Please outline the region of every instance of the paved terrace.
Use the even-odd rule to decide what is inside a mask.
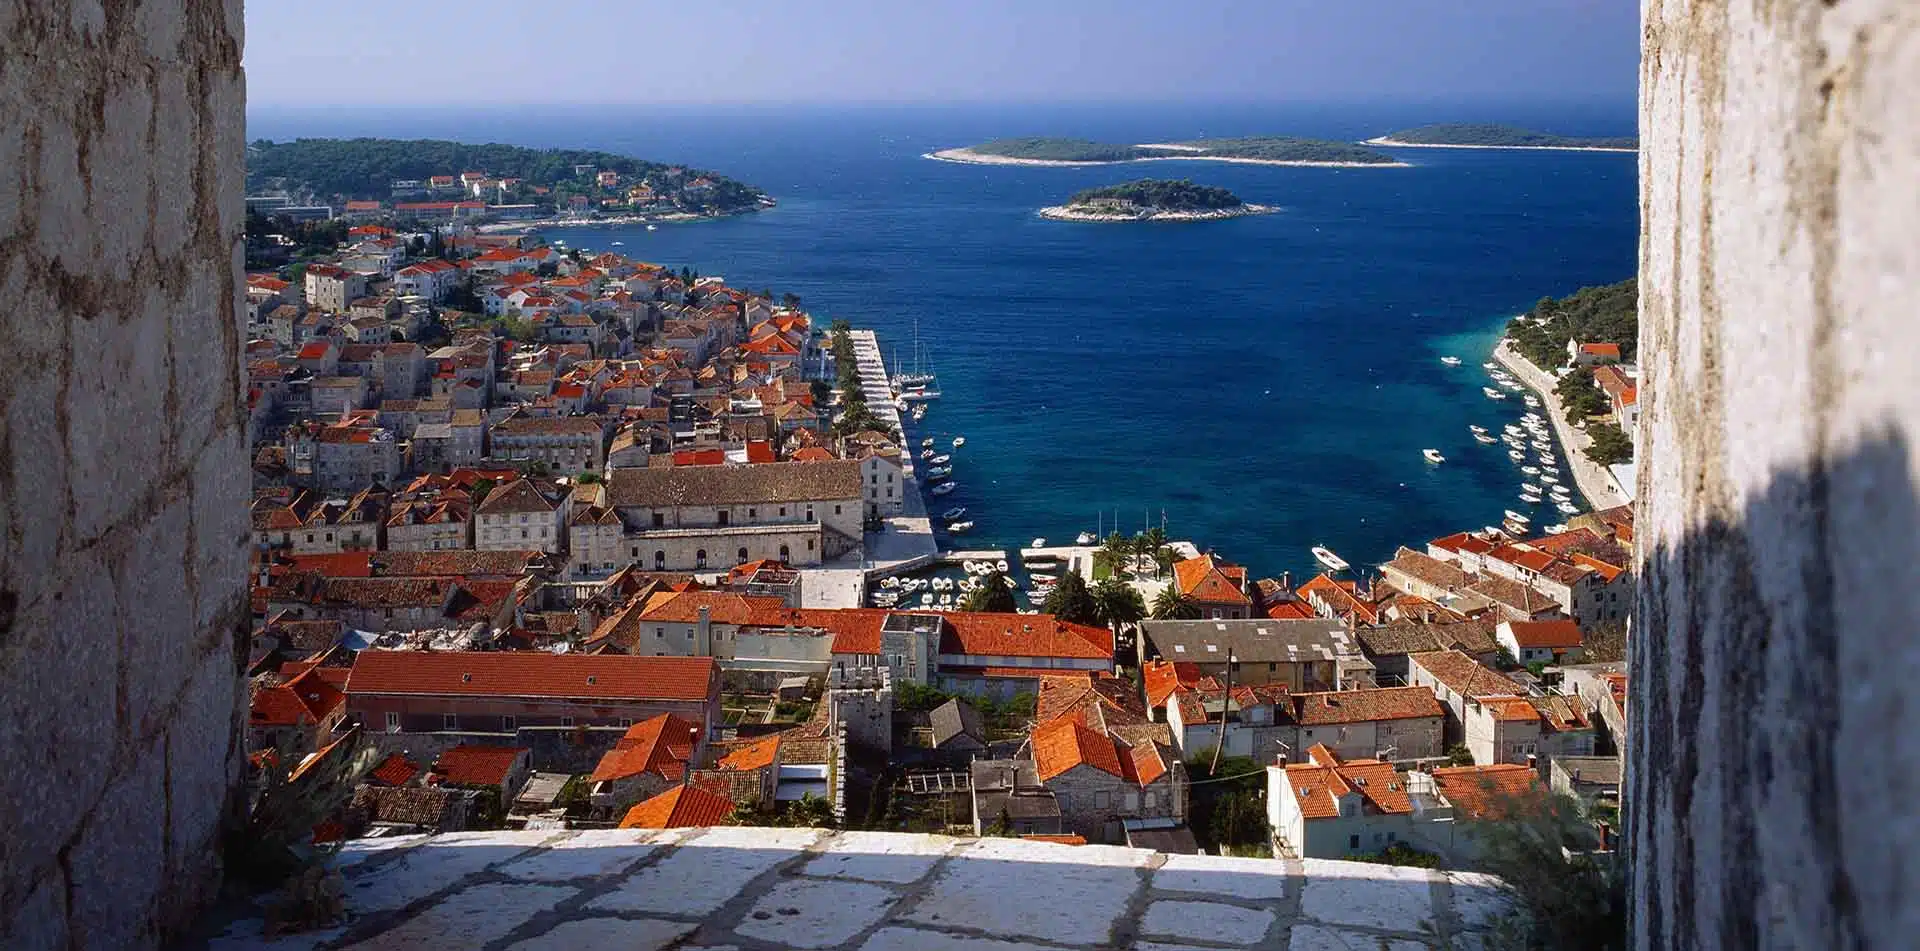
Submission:
[[[1034,841],[795,829],[725,827],[699,830],[469,833],[354,842],[340,856],[354,919],[341,928],[266,939],[258,920],[240,919],[209,943],[212,950],[279,949],[570,951],[577,949],[860,949],[866,951],[1063,951],[1067,949],[1388,949],[1481,948],[1488,917],[1502,907],[1492,879],[1477,875],[1334,861],[1175,856],[1119,847],[1059,845]]]

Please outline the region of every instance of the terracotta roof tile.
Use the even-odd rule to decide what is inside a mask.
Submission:
[[[348,684],[348,695],[470,696],[587,699],[622,701],[663,700],[705,701],[716,676],[712,658],[559,655],[536,652],[439,652],[366,650],[358,655]]]
[[[632,807],[619,824],[619,828],[646,828],[653,829],[712,826],[722,823],[733,811],[733,802],[726,797],[697,786],[681,785],[669,790]]]
[[[1457,815],[1472,818],[1497,818],[1507,814],[1514,798],[1530,796],[1539,788],[1539,778],[1532,768],[1520,764],[1494,764],[1496,765],[1435,768],[1432,777],[1441,794],[1454,806]]]
[[[670,714],[664,714],[633,725],[601,759],[590,777],[590,782],[612,781],[652,773],[676,783],[684,777],[701,729],[698,724]]]
[[[1295,716],[1300,725],[1309,726],[1445,716],[1445,709],[1431,690],[1425,687],[1396,687],[1332,692],[1294,694]]]
[[[524,748],[499,747],[468,744],[461,744],[443,752],[434,764],[433,772],[439,775],[444,783],[460,786],[500,786],[505,783],[521,755],[530,752]]]

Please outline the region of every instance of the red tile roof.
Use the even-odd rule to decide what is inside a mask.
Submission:
[[[530,752],[525,748],[501,747],[463,744],[444,751],[435,763],[432,771],[439,775],[444,783],[462,786],[500,786],[505,783],[521,755]]]
[[[1571,620],[1551,620],[1528,622],[1514,621],[1505,623],[1517,644],[1523,648],[1546,649],[1567,649],[1580,647],[1582,643],[1581,632],[1577,623]]]
[[[348,684],[349,695],[390,695],[553,698],[622,701],[657,700],[701,701],[707,698],[715,678],[715,664],[711,658],[608,655],[557,655],[540,652],[442,652],[366,650],[358,655]]]
[[[719,767],[724,770],[755,770],[773,765],[777,758],[781,742],[781,734],[775,734],[759,741],[734,750],[719,761]]]
[[[633,725],[601,759],[590,777],[591,782],[613,781],[651,772],[675,783],[683,778],[700,734],[700,725],[670,714],[664,714]]]
[[[1176,584],[1181,592],[1197,601],[1245,604],[1251,601],[1243,591],[1246,569],[1217,559],[1210,555],[1204,554],[1197,557],[1183,560],[1173,566]]]
[[[1331,692],[1294,694],[1295,717],[1302,726],[1324,725],[1445,716],[1445,709],[1430,688],[1424,687],[1392,687]]]
[[[1036,726],[1031,735],[1032,751],[1039,779],[1044,782],[1083,764],[1118,777],[1126,776],[1119,749],[1112,737],[1093,731],[1074,718],[1063,718]]]
[[[1497,765],[1435,768],[1431,774],[1441,794],[1454,806],[1457,815],[1472,818],[1500,817],[1507,813],[1515,798],[1529,796],[1539,788],[1539,779],[1534,770],[1522,764],[1495,764]]]
[[[1338,817],[1340,797],[1357,792],[1362,798],[1362,813],[1411,814],[1412,806],[1404,781],[1390,764],[1374,760],[1342,761],[1323,745],[1317,744],[1309,750],[1310,763],[1289,765],[1285,770],[1286,781],[1303,815],[1311,819]]]
[[[421,773],[421,767],[405,758],[402,754],[394,753],[371,771],[368,776],[380,783],[389,786],[405,786]]]
[[[733,811],[733,803],[727,798],[699,786],[678,786],[632,807],[619,824],[620,829],[647,828],[651,829],[712,826],[723,822]]]
[[[281,684],[257,690],[252,697],[249,724],[260,727],[303,726],[320,722],[338,710],[344,700],[344,694],[323,675],[308,669]]]
[[[1483,665],[1458,649],[1408,654],[1409,663],[1418,665],[1430,675],[1456,693],[1475,699],[1490,697],[1514,697],[1520,695],[1521,689],[1518,685]]]
[[[1152,708],[1157,709],[1164,706],[1177,687],[1194,685],[1201,675],[1197,664],[1190,662],[1171,662],[1163,660],[1149,660],[1143,670],[1147,704]]]
[[[955,612],[947,615],[938,652],[945,655],[1005,656],[1111,660],[1114,653],[1112,633],[1108,629],[1061,621],[1051,615],[1037,614]]]

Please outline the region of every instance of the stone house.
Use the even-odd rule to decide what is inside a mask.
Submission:
[[[646,569],[658,571],[707,571],[760,559],[777,560],[796,567],[810,567],[860,548],[863,535],[863,496],[859,461],[832,462],[625,468],[612,469],[607,478],[607,504],[619,514],[628,558]]]
[[[525,747],[481,745],[464,743],[441,752],[431,770],[441,786],[485,790],[495,794],[497,807],[504,811],[507,804],[511,803],[530,774],[530,749]]]
[[[522,478],[492,489],[475,509],[474,540],[476,550],[519,550],[533,548],[549,553],[559,553],[566,549],[566,522],[569,510],[569,497],[561,492],[551,498],[529,479]]]
[[[1356,640],[1341,621],[1329,619],[1285,620],[1257,618],[1245,620],[1159,620],[1142,622],[1141,629],[1160,658],[1177,663],[1194,663],[1199,673],[1225,683],[1229,678],[1229,656],[1232,660],[1231,683],[1252,685],[1281,684],[1292,692],[1341,689],[1344,669],[1365,662]]]
[[[256,686],[252,691],[247,728],[247,747],[248,752],[277,749],[284,743],[295,756],[316,752],[331,740],[343,722],[346,712],[344,686],[347,670],[339,667],[323,667],[315,665],[287,665],[296,668],[289,677],[283,673],[269,677],[278,682]]]
[[[1571,620],[1529,622],[1503,621],[1495,629],[1495,639],[1521,664],[1544,663],[1557,663],[1563,660],[1577,660],[1582,648],[1583,640],[1579,625]]]
[[[1201,611],[1201,616],[1210,619],[1246,619],[1252,615],[1252,601],[1246,591],[1247,577],[1245,567],[1230,564],[1207,553],[1177,562],[1173,566],[1173,583],[1177,590]]]
[[[1170,747],[1145,739],[1130,743],[1111,733],[1094,731],[1073,717],[1063,717],[1035,727],[1031,739],[1035,776],[1053,795],[1061,815],[1061,831],[1078,834],[1094,842],[1124,842],[1124,820],[1165,818],[1184,823],[1187,807],[1187,782],[1184,764]]]
[[[338,266],[323,264],[309,264],[304,275],[304,289],[307,306],[311,309],[329,313],[345,313],[351,302],[367,295],[368,276]]]
[[[387,520],[385,550],[396,551],[435,551],[473,548],[471,505],[459,492],[442,493],[435,499],[416,499],[394,504]]]
[[[576,416],[548,417],[516,415],[493,424],[489,433],[490,458],[497,463],[510,464],[529,462],[543,462],[557,475],[600,471],[604,458],[605,430],[597,419]]]
[[[1062,832],[1062,814],[1054,794],[1039,779],[1033,761],[1025,759],[988,760],[975,758],[969,766],[973,829],[975,835],[1056,835]]]
[[[1293,697],[1293,718],[1300,732],[1291,761],[1303,761],[1306,750],[1316,745],[1325,746],[1343,759],[1375,759],[1400,763],[1444,758],[1446,710],[1429,688],[1417,686],[1299,694]]]
[[[701,722],[670,714],[662,714],[632,725],[598,763],[589,778],[591,800],[595,808],[621,814],[638,802],[649,799],[686,780],[690,764],[704,759],[707,738]]]

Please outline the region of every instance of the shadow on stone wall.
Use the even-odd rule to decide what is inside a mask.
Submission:
[[[1715,518],[1644,555],[1630,656],[1627,834],[1632,862],[1632,927],[1638,948],[1900,946],[1911,937],[1916,912],[1903,890],[1920,876],[1920,857],[1897,847],[1914,818],[1912,793],[1920,790],[1920,741],[1911,730],[1914,687],[1920,676],[1920,496],[1911,480],[1912,448],[1899,428],[1888,423],[1844,456],[1776,474],[1732,519]]]

